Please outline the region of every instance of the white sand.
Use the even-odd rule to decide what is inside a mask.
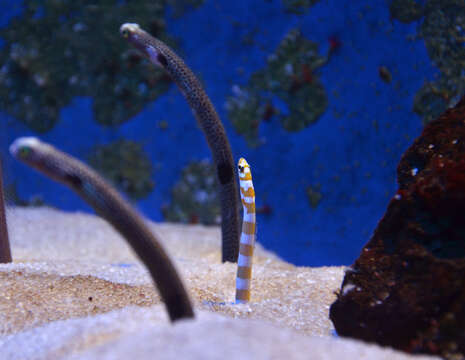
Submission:
[[[236,266],[220,263],[220,231],[214,227],[151,224],[174,259],[195,304],[196,319],[169,324],[165,311],[146,271],[134,256],[124,241],[109,225],[95,216],[79,213],[65,213],[47,208],[37,209],[9,209],[8,217],[14,264],[0,265],[0,358],[5,359],[270,359],[390,359],[427,358],[410,356],[393,350],[333,336],[333,327],[328,317],[328,310],[342,279],[344,267],[307,268],[291,266],[259,246],[254,260],[252,301],[250,305],[233,305]]]

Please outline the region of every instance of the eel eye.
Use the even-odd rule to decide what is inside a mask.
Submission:
[[[242,166],[238,166],[239,172],[242,173],[244,172],[244,167]]]
[[[121,32],[121,33],[124,38],[128,38],[130,34],[129,30],[127,29],[123,29]]]
[[[28,157],[31,152],[31,148],[26,146],[24,146],[20,148],[18,152],[19,157],[24,158]]]

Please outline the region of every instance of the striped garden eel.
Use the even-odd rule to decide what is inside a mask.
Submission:
[[[10,147],[10,152],[14,157],[51,178],[69,187],[85,200],[96,212],[110,223],[126,240],[148,269],[158,289],[167,309],[171,321],[187,318],[193,318],[194,314],[189,297],[173,264],[158,240],[148,227],[141,216],[120,196],[118,192],[93,170],[82,162],[35,138],[27,137],[17,139]]]
[[[250,167],[245,158],[240,158],[238,162],[238,170],[240,185],[241,200],[243,207],[243,216],[242,233],[240,239],[240,243],[236,283],[236,303],[248,303],[250,300],[250,293],[252,273],[252,262],[255,243],[256,225],[255,195]]]
[[[212,154],[220,184],[220,194],[222,225],[222,261],[237,262],[239,243],[239,212],[237,184],[234,179],[234,162],[229,142],[223,125],[214,107],[199,81],[190,69],[176,53],[165,44],[140,28],[138,24],[126,23],[121,26],[120,33],[134,46],[145,54],[152,63],[165,69],[175,82],[186,99],[203,131]]]

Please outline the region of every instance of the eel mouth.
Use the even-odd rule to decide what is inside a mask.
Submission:
[[[153,62],[157,65],[161,65],[159,61],[157,60],[158,54],[157,50],[151,45],[149,39],[150,35],[140,28],[140,26],[136,23],[123,23],[120,28],[120,34],[138,50],[140,51]]]
[[[129,35],[134,33],[135,31],[140,30],[140,26],[136,23],[125,23],[121,25],[120,30],[120,34],[124,37],[126,38],[130,36]]]
[[[15,157],[17,157],[20,148],[21,148],[25,146],[33,146],[39,144],[39,140],[37,138],[33,137],[22,137],[17,139],[10,145],[9,150],[11,154]]]

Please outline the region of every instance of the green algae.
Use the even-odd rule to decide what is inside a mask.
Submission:
[[[303,14],[312,6],[316,4],[320,0],[282,0],[282,2],[285,8],[285,11],[290,13],[299,14],[299,15]]]
[[[49,131],[59,121],[61,109],[70,103],[74,96],[87,96],[93,98],[93,110],[97,123],[108,126],[116,126],[126,121],[142,110],[144,106],[166,92],[171,82],[166,73],[151,64],[120,39],[119,29],[121,24],[128,21],[137,21],[144,28],[172,46],[174,41],[165,32],[164,16],[168,5],[173,8],[173,13],[179,16],[188,8],[199,6],[204,0],[142,0],[126,1],[112,0],[98,1],[33,0],[24,3],[24,10],[21,15],[12,19],[7,27],[0,29],[0,37],[5,41],[0,53],[0,108],[25,124],[32,130],[41,133]]]
[[[166,221],[188,223],[201,223],[207,225],[219,224],[221,221],[221,214],[219,200],[217,178],[215,174],[215,168],[208,160],[197,162],[192,162],[185,167],[182,172],[181,178],[173,187],[171,193],[171,203],[162,208],[162,213]]]
[[[139,200],[147,197],[154,190],[154,182],[152,179],[153,169],[150,159],[143,149],[141,145],[133,141],[120,139],[111,143],[103,145],[95,145],[88,156],[88,160],[90,165],[118,188],[124,192],[133,200]]]
[[[302,36],[299,30],[293,29],[284,38],[274,53],[268,57],[267,66],[253,74],[245,86],[233,85],[233,96],[228,97],[226,104],[228,115],[237,133],[243,135],[249,145],[253,147],[260,144],[258,129],[261,121],[268,121],[273,118],[277,118],[285,130],[291,132],[297,132],[316,122],[326,109],[328,104],[326,92],[315,71],[327,63],[329,56],[322,56],[318,54],[318,45]],[[284,104],[285,110],[279,110],[275,103]]]
[[[323,197],[322,193],[321,192],[321,185],[319,184],[315,184],[317,185],[311,186],[310,185],[306,187],[306,193],[307,199],[310,205],[313,209],[317,208],[321,201]]]
[[[427,80],[415,96],[413,108],[416,113],[421,116],[424,124],[430,122],[449,107],[453,107],[465,92],[465,3],[461,0],[426,0],[422,7],[418,2],[396,0],[391,2],[391,17],[403,22],[410,22],[421,19],[418,25],[417,32],[418,37],[423,39],[430,59],[439,71],[438,76],[431,80]],[[416,13],[412,16],[404,16],[408,13]]]
[[[249,146],[253,147],[259,145],[258,134],[258,126],[263,117],[264,111],[264,105],[266,101],[259,93],[252,93],[245,89],[242,89],[238,86],[233,87],[234,97],[229,97],[226,104],[229,119],[231,120],[237,133],[244,136]]]
[[[446,98],[439,93],[444,90],[438,89],[437,84],[429,82],[425,82],[418,92],[415,94],[414,101],[413,111],[423,118],[422,119],[424,124],[428,123],[439,117],[444,111],[448,103]]]
[[[423,9],[421,5],[417,1],[413,0],[392,0],[389,6],[391,17],[396,19],[403,23],[408,23],[419,20],[423,15]]]
[[[172,14],[174,18],[178,18],[185,14],[187,12],[195,9],[199,7],[203,4],[205,0],[166,0],[166,4],[169,6],[172,11]]]

